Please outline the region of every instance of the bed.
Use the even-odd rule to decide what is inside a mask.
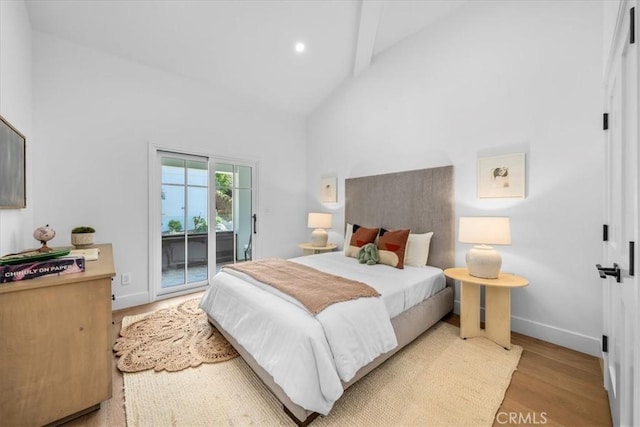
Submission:
[[[362,298],[333,305],[314,316],[270,287],[235,271],[224,269],[215,276],[201,303],[211,322],[229,341],[254,371],[281,402],[286,413],[299,425],[306,425],[319,414],[327,414],[345,390],[432,326],[453,309],[453,290],[442,274],[443,269],[453,266],[454,228],[452,166],[348,179],[345,183],[345,223],[381,227],[391,230],[410,227],[412,233],[433,232],[427,265],[399,269],[386,265],[363,265],[339,252],[296,258],[289,261],[368,284],[381,294],[381,298]],[[362,337],[368,328],[373,335],[380,335],[379,343],[370,343]],[[344,355],[334,342],[350,349]],[[348,345],[358,341],[362,346]]]

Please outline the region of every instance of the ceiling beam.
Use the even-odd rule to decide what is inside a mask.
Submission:
[[[383,1],[379,0],[362,0],[360,19],[356,49],[354,64],[353,76],[356,76],[369,67],[373,56],[378,25],[381,13]]]

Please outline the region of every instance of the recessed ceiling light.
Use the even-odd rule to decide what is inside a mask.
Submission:
[[[294,48],[296,52],[297,53],[299,54],[304,52],[306,47],[305,48],[305,44],[301,42],[297,42]]]

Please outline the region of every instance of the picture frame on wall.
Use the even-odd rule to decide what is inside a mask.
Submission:
[[[500,198],[525,198],[526,179],[525,170],[525,153],[516,153],[507,155],[493,157],[479,158],[477,168],[477,194],[479,199]]]
[[[337,203],[337,177],[333,177],[321,178],[321,183],[320,196],[321,202],[326,203]]]
[[[26,137],[7,121],[4,117],[0,116],[0,209],[14,209],[26,207],[26,180],[25,176],[26,162]]]

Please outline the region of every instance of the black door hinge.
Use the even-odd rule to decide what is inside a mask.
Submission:
[[[604,113],[603,116],[603,130],[608,130],[608,113]]]
[[[608,241],[608,226],[607,224],[603,224],[603,241],[606,242]]]
[[[630,8],[630,33],[629,40],[630,44],[634,44],[635,42],[635,7]]]
[[[607,353],[608,351],[608,336],[604,335],[602,337],[602,352]]]
[[[115,295],[113,294],[111,295],[112,301],[115,301]]]

